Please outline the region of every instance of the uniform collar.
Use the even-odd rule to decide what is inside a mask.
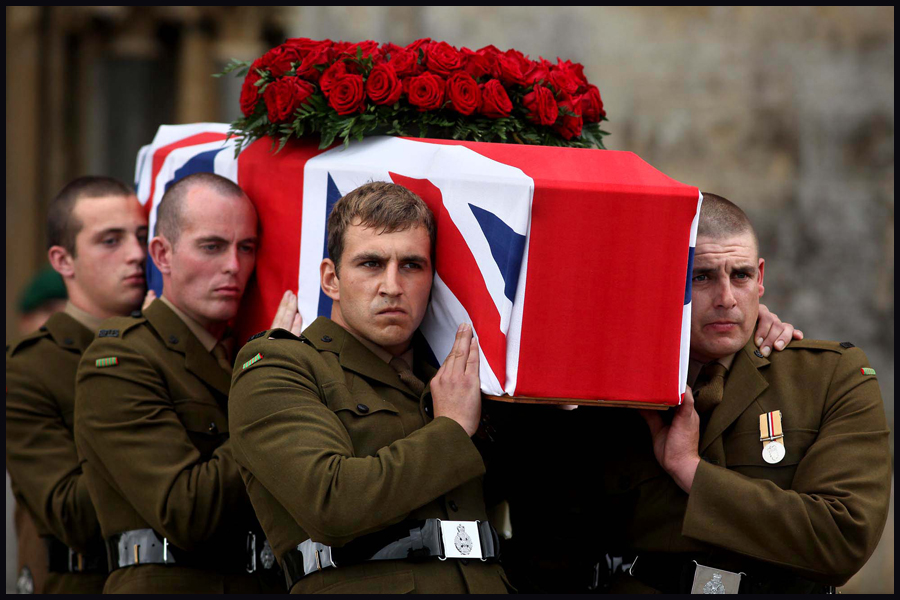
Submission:
[[[100,324],[104,319],[95,316],[77,307],[70,300],[65,304],[64,312],[92,332],[96,333],[100,328]]]
[[[60,312],[52,315],[43,326],[49,333],[57,345],[83,353],[93,340],[96,329],[92,330],[87,327],[67,312]]]
[[[211,333],[169,301],[164,295],[158,298],[163,301],[188,328],[196,337],[205,349],[210,353],[219,341]]]
[[[184,355],[185,367],[203,381],[223,394],[227,396],[230,390],[231,378],[189,327],[166,302],[155,301],[143,311],[143,315],[159,335],[166,346],[171,350]]]
[[[397,373],[384,358],[379,356],[370,348],[342,327],[328,318],[319,316],[303,333],[303,337],[319,351],[329,351],[339,355],[339,359],[342,367],[395,388],[415,398],[419,399],[399,378]],[[420,377],[426,384],[434,373],[434,369],[424,369],[420,363],[411,360],[407,363],[412,366],[414,372],[418,371],[426,377]],[[410,349],[402,358],[406,361]],[[415,352],[416,357],[420,356],[423,352]],[[412,354],[408,358],[413,359]]]
[[[352,333],[348,331],[355,339],[371,351],[371,352],[390,365],[391,361],[396,357],[383,348],[376,344]],[[407,350],[398,357],[404,360],[409,368],[412,369],[414,357],[414,351],[412,345]]]
[[[688,384],[693,388],[703,367],[707,364],[693,358],[689,360],[688,380]],[[726,368],[726,371],[730,371],[735,357],[738,353],[734,353],[715,361],[721,364]]]

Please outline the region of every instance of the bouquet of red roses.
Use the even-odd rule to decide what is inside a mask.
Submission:
[[[240,100],[243,117],[233,122],[230,135],[239,139],[237,151],[257,138],[267,135],[280,141],[279,151],[290,138],[320,133],[322,149],[341,139],[344,143],[370,135],[393,135],[590,148],[603,148],[601,121],[607,120],[598,88],[587,81],[581,64],[557,59],[556,65],[542,58],[535,62],[513,48],[503,53],[492,45],[476,51],[422,38],[405,47],[368,41],[354,43],[294,38],[271,50],[252,63],[234,60],[218,77],[232,72],[245,77]]]

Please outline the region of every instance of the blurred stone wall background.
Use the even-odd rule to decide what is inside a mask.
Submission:
[[[133,7],[7,7],[7,340],[11,335],[15,293],[44,259],[43,219],[47,202],[68,179],[90,171],[132,180],[136,150],[151,140],[158,124],[232,120],[238,112],[239,81],[208,79],[232,57],[251,60],[286,37],[392,41],[401,45],[425,36],[474,49],[490,44],[554,60],[557,56],[583,63],[589,80],[599,87],[609,116],[607,148],[634,152],[670,177],[728,197],[746,209],[759,231],[763,256],[767,259],[765,304],[811,337],[853,342],[865,350],[879,378],[892,431],[894,391],[894,7],[720,8],[362,7],[206,7],[137,8]],[[893,516],[880,547],[868,566],[843,591],[893,591]],[[7,522],[7,589],[10,585],[11,528]]]

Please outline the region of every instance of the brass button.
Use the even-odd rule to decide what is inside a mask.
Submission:
[[[326,335],[324,335],[321,339],[322,341],[327,343],[332,341],[332,339],[330,336]]]
[[[362,413],[364,414],[368,413],[370,409],[367,405],[361,403],[357,405],[357,409]]]
[[[449,503],[449,506],[451,510],[455,512],[458,511],[458,507],[456,503],[455,502],[451,500]]]
[[[168,339],[168,341],[172,344],[177,344],[179,340],[178,339],[175,335],[170,335]]]
[[[207,430],[211,433],[216,433],[218,432],[218,428],[215,422],[211,422]]]

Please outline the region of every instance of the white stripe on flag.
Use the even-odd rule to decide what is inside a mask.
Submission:
[[[679,395],[683,394],[686,390],[688,369],[690,356],[691,319],[692,301],[684,305],[683,310],[681,336],[681,348],[679,365],[680,369],[679,374]],[[695,248],[701,207],[703,198],[702,193],[699,192],[696,213],[691,225],[689,248]],[[691,278],[692,274],[687,272],[686,277]]]

